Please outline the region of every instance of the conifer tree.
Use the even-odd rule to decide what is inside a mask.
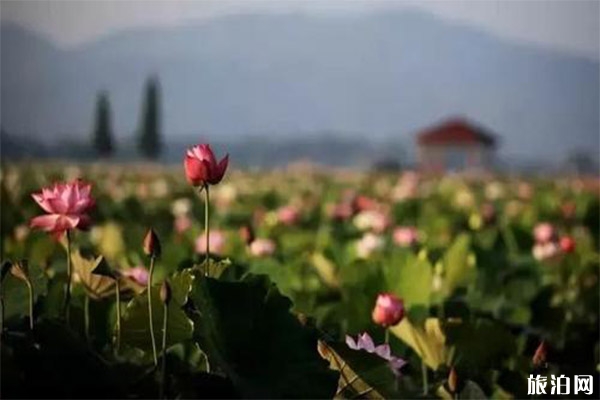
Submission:
[[[97,97],[96,104],[95,119],[93,135],[93,146],[97,154],[103,157],[107,157],[111,155],[114,149],[113,144],[111,122],[111,113],[108,95],[106,92],[100,92]]]
[[[161,151],[160,128],[160,91],[157,77],[150,77],[146,83],[140,123],[138,134],[139,136],[139,150],[144,157],[150,159],[157,159]]]

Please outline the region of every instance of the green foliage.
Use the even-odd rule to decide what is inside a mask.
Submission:
[[[274,285],[265,276],[248,276],[241,282],[221,282],[210,278],[200,279],[195,286],[191,296],[197,310],[194,314],[196,331],[195,336],[207,351],[212,365],[226,374],[232,381],[237,390],[245,397],[276,398],[330,398],[334,396],[338,375],[329,370],[326,362],[319,357],[316,337],[309,329],[303,328],[299,321],[289,312],[292,303],[280,294]]]
[[[598,365],[599,282],[598,203],[597,182],[552,180],[437,178],[421,177],[408,199],[401,198],[397,176],[306,169],[251,172],[235,171],[211,191],[211,229],[220,229],[226,241],[205,269],[203,254],[196,253],[196,241],[203,231],[203,207],[177,168],[128,166],[43,164],[3,165],[0,181],[2,251],[7,260],[29,260],[27,271],[2,274],[2,393],[5,397],[156,398],[162,383],[168,398],[300,397],[305,398],[388,398],[453,397],[446,386],[450,367],[459,372],[458,398],[526,398],[528,375],[534,373],[593,375]],[[94,183],[92,192],[97,201],[90,231],[72,231],[73,278],[69,325],[62,317],[67,265],[64,244],[43,232],[28,229],[28,219],[43,212],[29,195],[43,185],[79,176]],[[384,343],[387,331],[373,323],[371,315],[378,293],[393,292],[405,302],[405,318],[388,330],[391,353],[407,361],[398,380],[391,374],[386,361],[374,354],[351,350],[343,344],[343,336],[368,332],[377,346]],[[166,355],[159,352],[155,368],[150,342],[146,286],[118,273],[134,267],[150,267],[141,241],[149,226],[157,230],[164,250],[156,262],[152,290],[153,326],[159,346],[162,342],[163,308],[158,289],[165,278],[171,285]],[[331,207],[348,201],[352,213],[357,206],[354,193],[367,197],[391,222],[382,232],[372,229],[381,247],[362,258],[357,257],[357,243],[364,236],[352,216],[332,218]],[[559,237],[568,235],[575,239],[575,250],[549,259],[535,259],[533,229],[542,219],[553,223]],[[239,235],[240,226],[253,225],[256,237],[272,239],[277,247],[273,255],[256,256]],[[393,230],[396,225],[415,225],[420,239],[412,248],[396,245]],[[291,204],[300,210],[299,222],[291,225],[278,221],[277,208]],[[547,368],[532,366],[532,357],[542,340],[548,345]],[[21,272],[32,282],[34,329],[28,327],[28,285],[18,277]],[[115,345],[117,309],[122,316],[120,349]],[[523,198],[518,189],[523,182],[531,186],[531,198]],[[176,216],[187,218],[187,230],[174,229]],[[423,396],[421,364],[427,366],[427,394]],[[489,198],[489,185],[503,188],[501,197]],[[494,218],[484,218],[483,204],[494,207]],[[563,205],[574,203],[574,213],[563,216]],[[115,279],[120,279],[120,304],[116,304]],[[166,379],[162,382],[160,367],[166,361]],[[86,309],[89,313],[87,335],[84,322]]]
[[[194,277],[188,270],[173,275],[169,280],[172,291],[172,300],[169,304],[167,344],[168,347],[192,338],[193,324],[182,308],[186,303],[188,294],[191,290]],[[151,355],[152,345],[148,325],[149,321],[147,295],[146,291],[132,299],[127,306],[123,319],[121,340],[124,345],[140,349]],[[160,285],[153,285],[152,290],[152,308],[154,331],[162,339],[163,315],[163,304],[159,297]]]
[[[405,307],[410,307],[417,305],[429,307],[432,285],[432,267],[427,259],[423,258],[419,258],[411,252],[407,251],[403,251],[398,257],[394,257],[389,263],[384,265],[383,272],[386,287],[388,291],[394,293],[404,300]]]

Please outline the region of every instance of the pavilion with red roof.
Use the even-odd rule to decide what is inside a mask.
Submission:
[[[496,144],[496,139],[491,133],[463,118],[452,118],[432,127],[426,129],[417,134],[418,162],[420,170],[427,171],[435,171],[440,172],[453,170],[458,171],[470,169],[488,169],[492,166]]]

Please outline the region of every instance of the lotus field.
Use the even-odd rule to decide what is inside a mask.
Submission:
[[[541,179],[486,175],[423,176],[415,172],[394,173],[338,170],[300,165],[272,171],[244,170],[204,145],[189,148],[181,166],[91,164],[79,165],[22,163],[3,165],[1,179],[2,281],[2,397],[33,398],[528,398],[529,375],[558,376],[593,375],[594,394],[598,394],[599,339],[599,204],[597,179]]]

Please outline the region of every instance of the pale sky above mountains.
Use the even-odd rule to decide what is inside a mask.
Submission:
[[[248,13],[299,13],[311,15],[362,14],[392,9],[415,8],[431,12],[441,18],[473,26],[512,40],[540,45],[600,60],[600,0],[594,0],[436,0],[398,0],[392,1],[366,0],[282,0],[278,1],[226,0],[215,1],[201,0],[119,0],[91,0],[81,1],[46,0],[30,1],[1,0],[0,18],[2,22],[12,22],[43,35],[60,47],[71,47],[95,40],[104,35],[133,28],[182,25],[233,14]]]

